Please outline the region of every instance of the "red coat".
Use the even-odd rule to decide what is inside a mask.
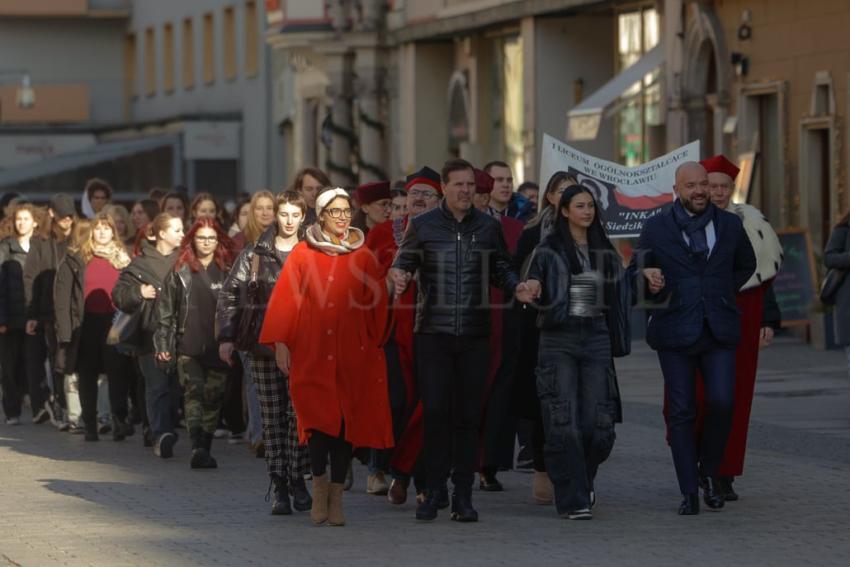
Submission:
[[[392,424],[389,406],[385,356],[382,348],[388,320],[388,295],[381,268],[373,253],[365,246],[351,253],[333,256],[317,250],[302,241],[290,253],[270,298],[259,342],[266,344],[281,342],[288,346],[291,353],[290,390],[298,421],[299,439],[304,444],[313,429],[334,436],[338,435],[344,422],[346,439],[357,447],[386,448],[393,446]]]

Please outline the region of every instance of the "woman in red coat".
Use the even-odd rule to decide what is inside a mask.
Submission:
[[[393,439],[386,380],[386,363],[382,347],[388,324],[388,292],[380,265],[369,249],[363,246],[365,239],[361,231],[350,227],[352,210],[350,196],[342,189],[325,190],[316,200],[317,222],[307,229],[305,241],[298,244],[290,254],[271,296],[260,339],[261,344],[275,344],[277,363],[282,372],[289,375],[292,401],[297,415],[300,441],[307,444],[310,452],[313,481],[313,502],[311,517],[315,524],[345,525],[342,510],[343,486],[354,446],[380,449],[392,447]],[[329,461],[331,470],[329,484],[326,472]]]

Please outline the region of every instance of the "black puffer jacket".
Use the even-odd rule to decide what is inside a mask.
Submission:
[[[177,250],[166,256],[162,255],[153,244],[144,241],[140,254],[123,270],[112,292],[112,300],[116,307],[126,313],[133,313],[140,309],[144,309],[143,324],[144,333],[143,342],[140,354],[145,354],[153,351],[153,334],[157,327],[156,299],[144,299],[141,295],[141,284],[153,285],[157,291],[157,299],[161,294],[164,280],[173,267],[177,257]]]
[[[267,304],[283,266],[285,255],[274,248],[278,225],[275,223],[262,234],[256,244],[248,244],[240,253],[222,287],[217,304],[216,323],[216,338],[219,343],[235,342],[243,307],[260,310],[260,325],[264,316]],[[248,284],[251,278],[251,266],[255,253],[259,258],[257,285],[257,303],[247,306]]]
[[[31,248],[24,267],[24,283],[27,296],[27,318],[41,322],[54,322],[54,305],[53,300],[54,284],[57,268],[67,253],[67,242],[57,242],[53,237],[47,238],[33,238],[31,242]]]
[[[499,221],[473,208],[459,223],[443,202],[439,206],[412,219],[408,226],[394,262],[394,267],[412,273],[419,273],[417,309],[415,332],[426,334],[446,334],[456,336],[485,336],[490,334],[490,306],[488,282],[504,290],[508,297],[513,296],[518,280],[508,253]]]
[[[25,328],[26,318],[26,295],[24,287],[23,270],[28,254],[14,237],[9,237],[0,242],[0,326],[5,326],[12,330],[21,330]]]

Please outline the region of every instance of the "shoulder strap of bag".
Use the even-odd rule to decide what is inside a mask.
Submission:
[[[251,262],[251,271],[250,282],[256,282],[258,278],[259,266],[260,262],[260,258],[258,254],[254,253]]]

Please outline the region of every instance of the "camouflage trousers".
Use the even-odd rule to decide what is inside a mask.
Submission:
[[[180,355],[177,361],[177,366],[180,382],[184,392],[184,413],[187,430],[200,429],[209,434],[214,433],[218,424],[220,411],[223,403],[228,377],[227,370],[222,368],[212,368],[204,366],[196,358]]]

